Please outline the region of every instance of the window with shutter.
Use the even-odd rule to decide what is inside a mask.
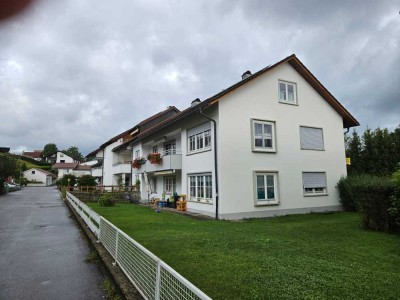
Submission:
[[[310,127],[300,126],[300,137],[301,149],[306,150],[324,150],[323,129],[321,128],[316,128]]]
[[[316,195],[327,194],[327,186],[326,173],[324,172],[303,172],[303,187],[304,195]]]

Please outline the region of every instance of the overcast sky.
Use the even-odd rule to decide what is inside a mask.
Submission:
[[[60,150],[75,144],[85,155],[113,136],[133,126],[141,120],[171,105],[183,110],[197,97],[203,100],[240,80],[241,74],[249,68],[253,73],[294,53],[330,91],[362,124],[359,130],[379,127],[393,130],[400,122],[400,1],[321,1],[261,1],[230,0],[212,1],[153,1],[37,0],[28,11],[17,18],[0,22],[0,146],[8,146],[14,151],[41,149],[48,142],[56,143]]]

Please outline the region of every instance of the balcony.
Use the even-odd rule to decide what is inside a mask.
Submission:
[[[181,152],[174,149],[175,150],[168,150],[163,152],[162,155],[162,160],[160,164],[152,164],[148,161],[139,169],[134,169],[135,173],[141,173],[145,171],[149,173],[152,172],[157,172],[169,170],[181,170],[182,168],[182,156]]]
[[[132,162],[130,161],[126,161],[122,162],[118,162],[113,164],[113,169],[112,167],[113,173],[114,174],[130,174],[131,172],[131,168]]]

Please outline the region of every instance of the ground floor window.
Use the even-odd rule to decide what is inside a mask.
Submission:
[[[273,172],[255,172],[254,176],[255,202],[256,205],[260,205],[277,204],[278,202],[277,178],[277,173]]]
[[[304,195],[322,195],[327,194],[327,186],[326,173],[324,172],[303,172],[303,189]]]
[[[211,173],[208,173],[204,174],[188,175],[189,195],[189,199],[192,201],[204,202],[211,203],[212,201],[212,178]]]

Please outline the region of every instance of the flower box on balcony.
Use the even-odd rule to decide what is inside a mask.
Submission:
[[[133,161],[132,166],[132,168],[140,169],[143,164],[145,164],[146,161],[144,157],[139,157],[141,158],[137,158]]]
[[[147,156],[148,161],[152,164],[155,165],[160,165],[162,161],[162,158],[160,153],[149,153]]]

